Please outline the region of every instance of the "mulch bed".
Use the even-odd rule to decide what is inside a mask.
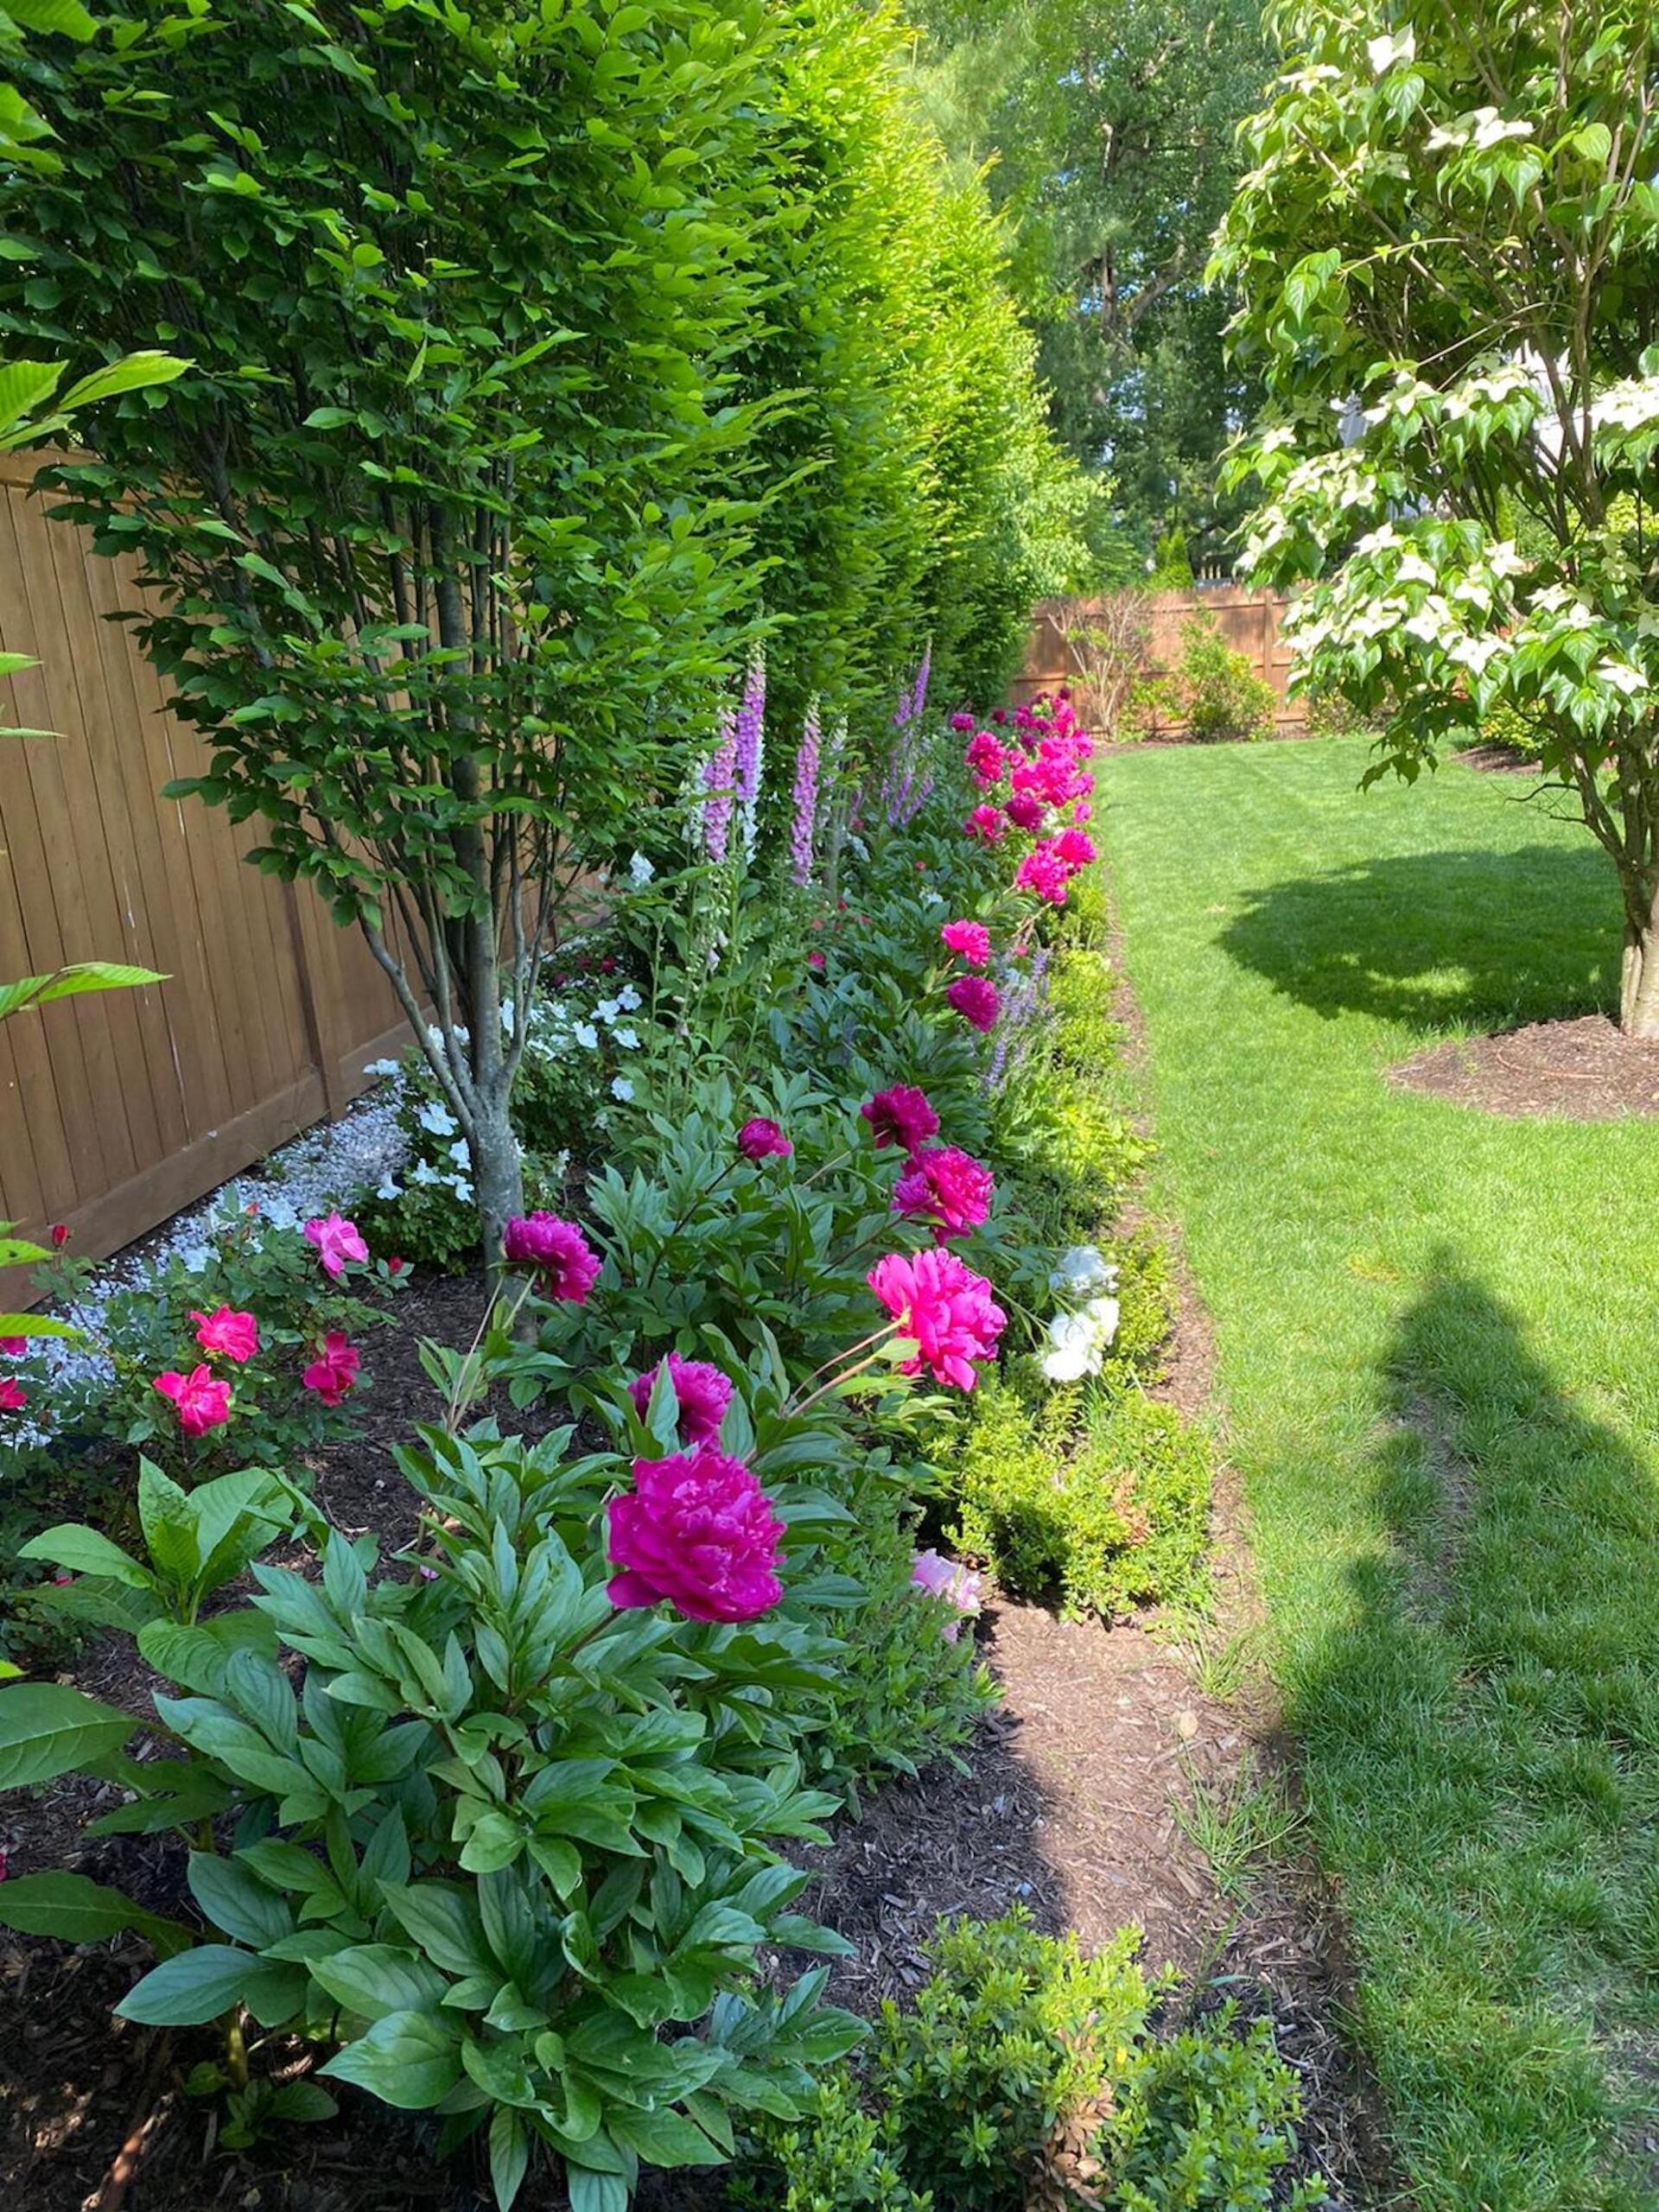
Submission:
[[[1389,1069],[1387,1080],[1395,1087],[1510,1118],[1546,1116],[1590,1122],[1659,1116],[1659,1042],[1634,1040],[1624,1036],[1606,1016],[1597,1014],[1545,1023],[1469,1040],[1447,1040]]]

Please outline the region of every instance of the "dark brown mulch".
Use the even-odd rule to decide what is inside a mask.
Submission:
[[[1455,756],[1461,764],[1482,772],[1535,775],[1539,772],[1537,762],[1510,747],[1497,743],[1483,742],[1461,751]]]
[[[1500,1116],[1516,1117],[1547,1116],[1590,1122],[1659,1116],[1659,1041],[1639,1041],[1625,1037],[1606,1016],[1598,1014],[1535,1025],[1470,1040],[1450,1040],[1419,1053],[1387,1071],[1393,1086]]]

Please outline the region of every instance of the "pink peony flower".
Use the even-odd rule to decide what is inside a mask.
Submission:
[[[67,1225],[61,1222],[50,1226],[49,1236],[51,1246],[55,1249],[61,1249],[69,1240],[71,1233]]]
[[[995,736],[987,730],[976,734],[964,750],[964,763],[973,772],[978,789],[989,789],[1000,781],[1007,768],[1008,755]]]
[[[729,1377],[711,1363],[683,1358],[677,1351],[669,1352],[667,1362],[671,1381],[678,1405],[679,1430],[683,1441],[693,1446],[715,1442],[734,1388]],[[641,1421],[645,1419],[652,1394],[661,1364],[631,1380],[628,1391]]]
[[[986,1220],[995,1185],[991,1172],[961,1149],[950,1147],[931,1147],[917,1152],[893,1188],[892,1211],[932,1224],[938,1241],[964,1234]]]
[[[878,1093],[859,1108],[860,1112],[869,1126],[877,1149],[896,1143],[912,1154],[940,1128],[938,1117],[925,1094],[914,1085],[897,1085]]]
[[[1007,709],[1001,708],[993,710],[990,718],[992,722],[998,727],[1005,727],[1009,719]]]
[[[336,1211],[303,1224],[303,1236],[317,1249],[321,1266],[331,1277],[339,1277],[347,1262],[365,1263],[369,1259],[368,1248],[354,1224],[343,1218]]]
[[[957,953],[971,966],[982,967],[988,963],[992,949],[990,935],[986,925],[971,920],[963,919],[943,925],[940,933],[942,941],[949,949]]]
[[[155,1377],[151,1387],[175,1403],[181,1431],[195,1438],[229,1421],[231,1408],[231,1387],[228,1382],[214,1378],[206,1363],[197,1365],[188,1376],[171,1370]]]
[[[664,1599],[688,1618],[739,1623],[754,1618],[780,1601],[783,1589],[776,1573],[785,1526],[753,1472],[743,1462],[703,1443],[691,1451],[658,1460],[633,1460],[633,1492],[612,1498],[607,1510],[609,1554],[618,1570],[607,1586],[612,1603],[620,1608],[641,1607]]]
[[[901,1371],[912,1375],[928,1366],[938,1382],[970,1391],[977,1381],[972,1361],[992,1357],[1007,1318],[992,1296],[990,1284],[950,1251],[932,1248],[912,1256],[893,1254],[881,1259],[867,1279],[873,1292],[897,1322],[898,1334],[913,1338],[917,1353],[901,1364]]]
[[[1022,859],[1014,876],[1015,887],[1026,891],[1058,907],[1065,903],[1071,870],[1055,850],[1052,842],[1033,847]]]
[[[975,807],[963,825],[964,834],[991,846],[998,843],[1006,834],[1007,824],[1000,809],[988,803]]]
[[[1080,829],[1071,828],[1063,830],[1051,841],[1052,849],[1069,868],[1077,871],[1093,863],[1097,856],[1097,850],[1091,838]]]
[[[511,1264],[533,1268],[537,1274],[539,1294],[550,1300],[583,1305],[603,1265],[600,1257],[590,1249],[580,1228],[542,1211],[530,1216],[511,1217],[503,1233],[503,1255]]]
[[[359,1353],[340,1331],[328,1331],[316,1358],[302,1372],[302,1388],[315,1394],[326,1406],[337,1406],[353,1388],[361,1364]]]
[[[942,1632],[946,1641],[956,1643],[964,1620],[977,1617],[982,1608],[982,1576],[959,1561],[950,1560],[931,1548],[914,1554],[911,1583],[931,1597],[951,1606],[955,1617],[944,1623]]]
[[[792,1154],[793,1147],[776,1122],[766,1117],[754,1117],[746,1122],[737,1132],[735,1141],[738,1151],[747,1160],[757,1162],[770,1156],[786,1157]]]
[[[1033,831],[1040,826],[1044,810],[1041,802],[1031,792],[1017,792],[1007,803],[1007,819],[1021,830]]]
[[[1000,1009],[1000,997],[995,986],[986,978],[976,976],[963,976],[951,982],[944,994],[950,1006],[976,1029],[985,1033],[995,1026]]]
[[[21,1357],[25,1356],[29,1350],[29,1338],[20,1336],[0,1337],[0,1352],[10,1357]]]
[[[220,1354],[237,1363],[244,1363],[256,1355],[259,1349],[257,1318],[250,1312],[238,1312],[223,1304],[209,1316],[194,1309],[188,1317],[197,1323],[196,1341],[202,1351]]]
[[[807,953],[806,961],[808,967],[816,971],[822,972],[826,967],[826,959],[824,954],[817,950]]]
[[[966,711],[959,710],[950,716],[950,728],[954,731],[963,734],[972,731],[975,727],[975,716]]]
[[[14,1377],[8,1377],[0,1383],[0,1409],[8,1412],[20,1412],[25,1408],[29,1402],[27,1393]]]

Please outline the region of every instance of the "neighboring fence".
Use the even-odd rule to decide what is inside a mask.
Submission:
[[[1182,626],[1196,610],[1213,617],[1230,646],[1248,655],[1255,674],[1272,685],[1276,702],[1276,719],[1281,729],[1300,726],[1306,717],[1303,704],[1286,698],[1291,653],[1281,631],[1287,599],[1249,591],[1236,584],[1203,584],[1194,592],[1154,594],[1146,601],[1150,627],[1148,673],[1166,673],[1179,662]],[[1077,692],[1080,712],[1089,720],[1093,704],[1082,681],[1082,660],[1067,641],[1067,632],[1088,620],[1104,602],[1087,600],[1046,601],[1036,607],[1024,667],[1012,690],[1016,704],[1065,682]],[[1166,733],[1179,728],[1179,723],[1166,721],[1160,727]]]
[[[77,1251],[101,1256],[149,1229],[310,1122],[340,1111],[361,1087],[363,1065],[397,1044],[402,1029],[392,993],[356,933],[338,929],[308,888],[282,884],[242,862],[259,825],[234,830],[219,810],[159,798],[168,779],[196,772],[205,755],[197,736],[165,710],[163,686],[124,626],[101,618],[135,598],[130,581],[25,493],[39,456],[0,456],[0,649],[33,654],[42,664],[3,686],[7,720],[58,734],[26,741],[0,734],[0,979],[94,957],[149,966],[169,978],[151,989],[79,997],[0,1024],[0,1215],[31,1235],[60,1220],[70,1225]]]

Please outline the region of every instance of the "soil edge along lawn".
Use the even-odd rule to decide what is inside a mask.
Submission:
[[[1192,1271],[1217,1326],[1218,1403],[1250,1504],[1288,1719],[1300,1742],[1313,1833],[1360,1958],[1359,2027],[1385,2089],[1399,2162],[1430,2212],[1606,2212],[1656,2202],[1652,2083],[1659,2075],[1659,1363],[1654,1349],[1659,1122],[1504,1118],[1389,1085],[1389,1066],[1445,1039],[1587,1014],[1616,1001],[1619,938],[1613,875],[1586,835],[1517,800],[1516,784],[1452,764],[1419,787],[1357,791],[1367,747],[1347,738],[1297,745],[1159,750],[1110,761],[1103,819],[1129,979],[1145,1016],[1160,1158],[1153,1198],[1182,1220]]]

